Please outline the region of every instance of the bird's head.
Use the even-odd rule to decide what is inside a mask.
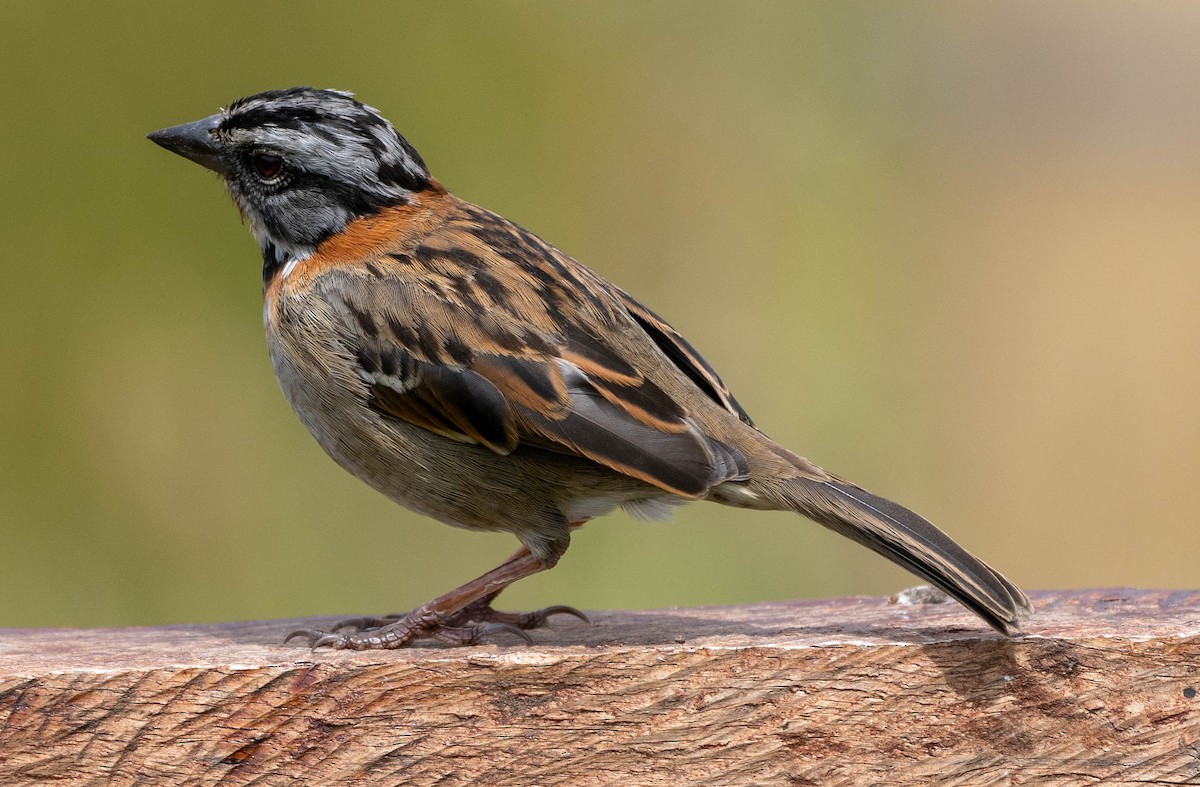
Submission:
[[[233,102],[227,109],[201,120],[152,132],[147,138],[220,174],[263,250],[265,265],[279,264],[309,256],[322,240],[342,230],[350,221],[411,200],[414,195],[434,183],[418,152],[373,108],[359,102],[346,92],[300,87],[262,93]]]

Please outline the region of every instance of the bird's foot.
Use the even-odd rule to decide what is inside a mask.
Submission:
[[[565,614],[573,616],[586,623],[591,622],[586,614],[573,607],[562,605],[556,605],[525,613],[505,612],[495,610],[491,605],[493,598],[484,598],[471,603],[442,620],[443,626],[460,627],[470,623],[496,623],[510,625],[522,630],[536,629],[545,626],[550,616],[557,614]],[[390,625],[404,618],[406,613],[390,613],[382,616],[369,616],[344,619],[334,625],[330,631],[336,632],[346,629],[361,632]]]
[[[531,643],[527,630],[543,627],[551,615],[568,614],[590,623],[588,616],[573,607],[556,605],[525,613],[502,612],[491,608],[491,599],[485,598],[472,603],[455,612],[440,618],[416,611],[407,614],[393,613],[384,616],[350,618],[337,622],[330,630],[302,629],[290,633],[284,642],[297,638],[306,639],[311,648],[326,647],[355,650],[400,648],[417,638],[430,638],[452,645],[475,645],[493,634],[504,633],[514,634]]]
[[[528,613],[507,613],[495,611],[490,605],[501,591],[514,581],[542,570],[553,563],[531,554],[527,548],[522,548],[497,568],[407,613],[346,619],[333,626],[331,630],[300,629],[288,635],[284,642],[297,638],[305,639],[312,648],[325,647],[356,650],[400,648],[417,638],[432,638],[451,645],[473,645],[494,634],[509,633],[533,643],[526,630],[543,626],[552,614],[569,614],[589,622],[583,613],[571,607],[553,606]]]
[[[484,598],[470,604],[447,618],[445,622],[450,625],[463,625],[469,623],[487,623],[511,626],[523,631],[544,627],[550,616],[558,614],[571,615],[586,623],[592,622],[587,616],[576,608],[564,605],[553,605],[529,612],[521,613],[496,611],[491,605],[492,598]]]
[[[306,639],[310,648],[328,647],[335,649],[363,650],[400,648],[419,638],[435,639],[450,645],[459,646],[474,645],[497,633],[511,633],[531,644],[533,639],[521,628],[501,622],[479,625],[453,625],[447,620],[434,620],[411,613],[403,616],[387,616],[380,618],[357,618],[339,622],[329,631],[318,629],[302,629],[291,632],[285,639],[285,643],[297,638]],[[340,632],[344,628],[356,629],[347,633]]]

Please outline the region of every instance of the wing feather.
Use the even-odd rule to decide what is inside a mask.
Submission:
[[[412,384],[401,391],[390,378],[381,378],[369,386],[372,405],[380,411],[461,442],[480,443],[500,454],[512,453],[519,441],[517,427],[511,407],[505,395],[486,378],[468,369],[450,369],[422,363]]]
[[[656,314],[622,291],[617,291],[629,313],[648,336],[677,368],[712,399],[746,423],[753,426],[752,420],[714,370],[695,349],[691,344]]]
[[[639,365],[662,351],[682,376],[723,407],[750,421],[712,370],[676,332],[638,303],[521,228],[473,208],[468,215],[474,229],[447,229],[436,243],[426,243],[404,254],[390,249],[359,270],[329,269],[312,284],[341,321],[345,356],[355,363],[370,405],[381,413],[457,441],[477,444],[504,455],[526,446],[585,458],[689,499],[701,496],[723,481],[748,478],[748,463],[738,450],[704,433],[689,416],[686,406],[653,381]],[[489,246],[481,243],[477,223],[484,218],[497,225],[487,235]],[[471,254],[455,253],[457,242]]]

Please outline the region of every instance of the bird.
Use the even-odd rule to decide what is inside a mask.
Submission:
[[[794,511],[871,549],[945,592],[1003,635],[1018,636],[1033,607],[1020,589],[920,515],[855,485],[776,443],[759,430],[711,365],[670,324],[621,289],[530,231],[452,194],[432,176],[421,156],[379,111],[343,91],[296,87],[242,97],[209,117],[149,133],[149,140],[218,174],[261,250],[265,329],[270,360],[284,396],[321,447],[339,465],[398,504],[455,527],[514,534],[521,547],[497,568],[408,612],[348,619],[324,629],[303,628],[288,635],[316,647],[357,650],[401,647],[423,638],[470,646],[507,631],[525,638],[555,614],[588,618],[573,607],[555,606],[524,613],[498,611],[492,603],[505,586],[555,565],[568,548],[574,528],[617,508],[648,518],[667,518],[678,505],[701,499],[742,509]]]

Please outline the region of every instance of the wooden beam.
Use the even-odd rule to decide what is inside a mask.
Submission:
[[[1038,611],[1024,638],[1008,642],[953,604],[898,605],[879,598],[849,598],[717,608],[595,612],[592,627],[560,617],[530,646],[518,641],[461,649],[430,645],[397,651],[345,653],[280,644],[285,633],[303,625],[329,625],[328,619],[87,630],[0,630],[0,784],[75,783],[398,784],[678,785],[687,783],[829,785],[1200,784],[1200,591],[1089,590],[1034,594]]]

